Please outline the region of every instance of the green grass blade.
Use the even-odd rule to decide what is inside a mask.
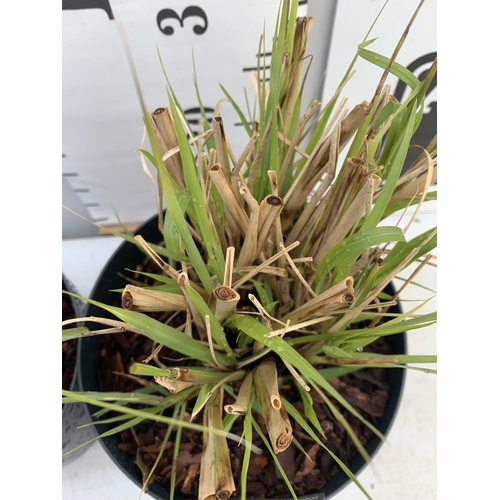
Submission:
[[[195,243],[185,219],[183,211],[177,199],[177,186],[168,172],[164,167],[162,156],[151,126],[150,119],[146,116],[145,122],[149,132],[151,129],[150,139],[154,152],[153,157],[154,161],[153,165],[157,170],[162,191],[167,202],[168,210],[176,226],[190,260],[207,292],[210,292],[213,287],[212,280],[205,261],[201,255],[199,250]]]
[[[62,342],[79,338],[89,334],[90,330],[86,327],[74,327],[76,328],[72,328],[62,329]]]
[[[134,404],[157,405],[165,402],[165,396],[154,394],[144,394],[144,392],[136,391],[127,393],[110,391],[108,392],[100,392],[88,391],[83,394],[89,395],[88,396],[101,401],[109,401],[120,402],[124,404],[134,403]],[[63,398],[63,404],[73,403],[77,401],[67,398]]]
[[[75,294],[71,294],[103,309],[114,315],[123,321],[138,329],[145,335],[158,343],[185,355],[209,364],[213,364],[213,359],[209,349],[198,341],[190,337],[184,333],[170,326],[160,322],[145,314],[116,307],[107,305]],[[216,352],[215,354],[222,365],[227,366],[231,366],[226,356]]]
[[[312,398],[310,394],[295,380],[295,384],[300,395],[303,403],[304,409],[304,413],[311,423],[321,435],[322,437],[326,439],[326,437],[314,409],[314,403]]]
[[[436,323],[437,319],[437,312],[433,312],[414,318],[408,319],[399,323],[391,324],[387,327],[388,323],[378,326],[368,330],[365,329],[365,333],[361,333],[361,330],[356,330],[353,332],[360,332],[360,335],[367,336],[371,336],[373,330],[377,329],[376,336],[385,336],[420,328],[426,327]],[[352,334],[349,329],[349,334]]]
[[[247,410],[245,414],[243,425],[243,438],[248,442],[252,443],[252,409],[254,402],[255,395],[254,391],[254,387],[252,386],[248,405]],[[241,472],[241,498],[246,499],[247,482],[248,470],[250,461],[251,451],[251,446],[245,446],[244,454],[242,463]]]
[[[196,383],[216,383],[218,382],[228,375],[228,372],[214,371],[216,370],[205,367],[188,366],[183,368],[189,373],[189,381]],[[135,375],[150,376],[157,376],[166,377],[174,379],[176,378],[178,370],[174,368],[163,369],[155,366],[137,362],[130,365],[130,373]]]
[[[201,116],[203,124],[203,132],[209,130],[211,125],[207,117],[205,107],[202,100],[198,82],[195,58],[194,51],[194,47],[192,50],[193,78],[194,85]],[[207,142],[207,150],[215,149],[215,141],[212,136]]]
[[[214,227],[210,222],[202,188],[200,184],[196,166],[191,148],[176,110],[174,100],[172,96],[172,91],[168,92],[173,121],[176,132],[187,190],[191,196],[191,200],[196,218],[196,223],[208,252],[210,262],[220,282],[222,282],[224,274],[225,260],[217,233]],[[209,293],[211,288],[206,288]]]
[[[340,332],[336,332],[314,335],[309,335],[301,337],[296,337],[287,341],[290,346],[294,346],[302,344],[306,344],[315,341],[328,341],[330,346],[338,346],[347,340],[355,337],[367,340],[375,340],[376,336],[391,335],[432,325],[437,321],[437,313],[431,313],[427,315],[423,315],[406,321],[402,321],[402,315],[396,319],[401,320],[386,326],[387,323],[371,328],[367,328],[347,330]],[[414,314],[410,312],[406,314]],[[422,304],[417,307],[422,307]]]
[[[385,278],[395,269],[399,267],[405,259],[409,257],[412,252],[416,251],[412,258],[408,262],[405,267],[407,267],[421,257],[430,252],[437,246],[437,233],[425,244],[424,243],[436,228],[433,228],[405,243],[397,243],[384,260],[377,276],[376,283],[380,283]]]
[[[74,448],[63,454],[65,456],[70,454],[86,446],[99,439],[117,434],[139,424],[148,418],[148,416],[143,416],[139,417],[135,417],[131,418],[126,422],[100,434],[97,436]],[[162,406],[163,407],[147,408],[143,410],[144,414],[155,414],[160,412],[166,409]]]
[[[363,251],[373,246],[388,242],[401,241],[406,241],[401,228],[388,226],[389,227],[376,227],[350,235],[330,249],[319,263],[315,276],[315,282],[319,283],[331,270],[335,268],[334,281],[339,281],[345,277]]]
[[[154,481],[153,474],[159,463],[162,457],[165,450],[166,446],[170,439],[171,434],[174,426],[172,424],[168,426],[161,445],[154,463],[150,469],[146,468],[143,474],[143,485],[142,490],[147,491],[149,485]],[[172,418],[176,419],[179,412],[180,407],[179,403],[177,403],[172,413]]]
[[[190,286],[186,284],[186,290],[197,311],[198,311],[203,318],[208,315],[210,319],[211,334],[215,342],[226,351],[228,358],[233,365],[236,364],[236,358],[231,347],[228,342],[223,328],[202,297]]]
[[[147,272],[134,270],[126,268],[127,271],[134,272],[142,276],[145,276],[172,287],[167,290],[172,292],[177,286],[175,293],[182,294],[182,291],[176,280],[167,276],[155,273],[151,273]],[[142,281],[141,284],[144,288],[147,288]],[[160,287],[158,286],[154,287],[150,287],[157,289]]]
[[[420,201],[419,197],[418,198],[403,200],[397,203],[392,204],[388,206],[381,219],[383,219],[395,213],[396,212],[418,204]],[[436,201],[438,195],[437,191],[432,191],[427,193],[424,199],[424,202],[432,201]]]
[[[192,411],[190,421],[193,421],[194,417],[200,412],[203,407],[207,402],[207,397],[212,389],[212,385],[208,383],[204,383],[200,388],[200,390]]]
[[[165,245],[169,250],[174,259],[178,261],[187,261],[187,258],[185,254],[181,249],[180,242],[180,235],[171,213],[167,210],[164,217],[164,237]],[[176,196],[183,215],[184,215],[188,205],[191,201],[191,197],[184,193],[177,193]]]
[[[415,101],[412,106],[408,109],[403,118],[402,123],[402,129],[399,142],[390,164],[390,172],[387,178],[375,205],[363,224],[362,230],[373,228],[377,226],[386,210],[395,188],[397,182],[400,176],[408,150],[411,138],[413,134],[413,126],[415,122],[415,113],[417,104]],[[385,166],[389,169],[389,164]]]
[[[89,397],[82,393],[78,393],[65,390],[61,390],[63,396],[71,397],[78,401],[97,406],[121,413],[130,415],[130,416],[153,420],[157,422],[163,423],[189,429],[194,431],[203,432],[208,430],[205,426],[160,415],[156,415],[141,409],[137,409],[126,406],[122,406],[115,404],[102,401]],[[215,429],[211,429],[211,432],[222,436],[226,436],[226,432]]]
[[[362,366],[334,366],[327,368],[323,368],[317,371],[327,380],[331,380],[333,378],[337,378],[342,376],[359,370],[363,368]]]
[[[390,61],[390,58],[364,48],[369,44],[370,44],[375,40],[371,40],[358,45],[358,55],[365,60],[381,68],[386,69]],[[410,71],[405,67],[395,61],[393,61],[390,72],[405,83],[413,90],[420,82],[418,78]]]
[[[176,434],[174,446],[174,451],[172,461],[172,465],[170,487],[170,500],[174,500],[175,488],[177,468],[177,461],[179,453],[181,440],[182,436],[182,428],[176,428]],[[184,420],[185,415],[186,411],[187,402],[184,402],[180,410],[179,415],[179,420]],[[171,428],[169,425],[169,432]]]
[[[221,89],[228,100],[239,117],[249,137],[251,137],[253,132],[244,114],[239,107],[235,101],[229,93],[224,87],[223,85],[219,83]]]
[[[226,414],[224,417],[223,422],[224,430],[227,432],[231,432],[231,430],[234,424],[240,417],[240,415],[236,415]]]
[[[268,328],[253,317],[237,314],[233,314],[228,317],[228,324],[231,324],[242,331],[255,340],[262,343],[288,362],[302,374],[307,380],[316,382],[320,386],[324,388],[328,393],[377,435],[380,439],[384,440],[386,438],[350,404],[346,399],[341,396],[307,360],[284,340],[278,336],[272,337],[265,337],[265,334],[271,332]]]

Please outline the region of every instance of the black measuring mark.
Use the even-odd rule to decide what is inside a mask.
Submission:
[[[62,0],[62,10],[73,10],[96,9],[103,9],[108,16],[108,20],[114,20],[114,17],[109,0]]]
[[[172,9],[164,9],[159,12],[157,16],[157,25],[161,32],[168,36],[172,36],[175,32],[173,27],[165,23],[166,20],[174,19],[178,22],[181,28],[184,28],[184,21],[191,17],[203,19],[203,25],[199,24],[194,25],[193,32],[197,35],[202,35],[207,31],[208,25],[208,18],[204,10],[197,6],[187,6],[182,12],[180,16]]]

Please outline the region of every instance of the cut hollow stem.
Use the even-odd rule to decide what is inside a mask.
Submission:
[[[210,500],[214,499],[225,500],[230,497],[235,490],[235,486],[231,466],[230,456],[226,438],[214,433],[213,428],[223,432],[224,427],[221,415],[220,401],[221,401],[219,390],[205,407],[203,415],[203,424],[208,430],[203,433],[203,447],[201,459],[200,473],[199,492],[198,498],[201,500]]]
[[[276,406],[276,400],[272,401],[272,390],[269,384],[268,368],[261,362],[254,372],[254,383],[257,397],[274,452],[277,454],[287,449],[290,445],[293,439],[293,433],[289,418],[284,406],[279,399],[279,410]]]

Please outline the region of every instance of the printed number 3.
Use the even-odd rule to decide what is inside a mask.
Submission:
[[[179,21],[181,27],[184,27],[184,22],[186,18],[193,17],[197,17],[203,19],[205,25],[196,24],[193,28],[194,33],[201,36],[207,30],[208,24],[208,20],[204,11],[200,8],[196,6],[188,6],[183,11],[181,17],[172,9],[165,9],[160,11],[157,16],[157,23],[159,28],[165,35],[169,36],[174,34],[174,28],[162,22],[168,19],[175,19]]]

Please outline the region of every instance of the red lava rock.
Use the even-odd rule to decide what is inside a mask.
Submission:
[[[264,455],[255,455],[252,461],[251,459],[249,466],[248,471],[249,476],[253,477],[257,477],[262,471],[264,469],[268,466],[269,462],[268,458]]]

